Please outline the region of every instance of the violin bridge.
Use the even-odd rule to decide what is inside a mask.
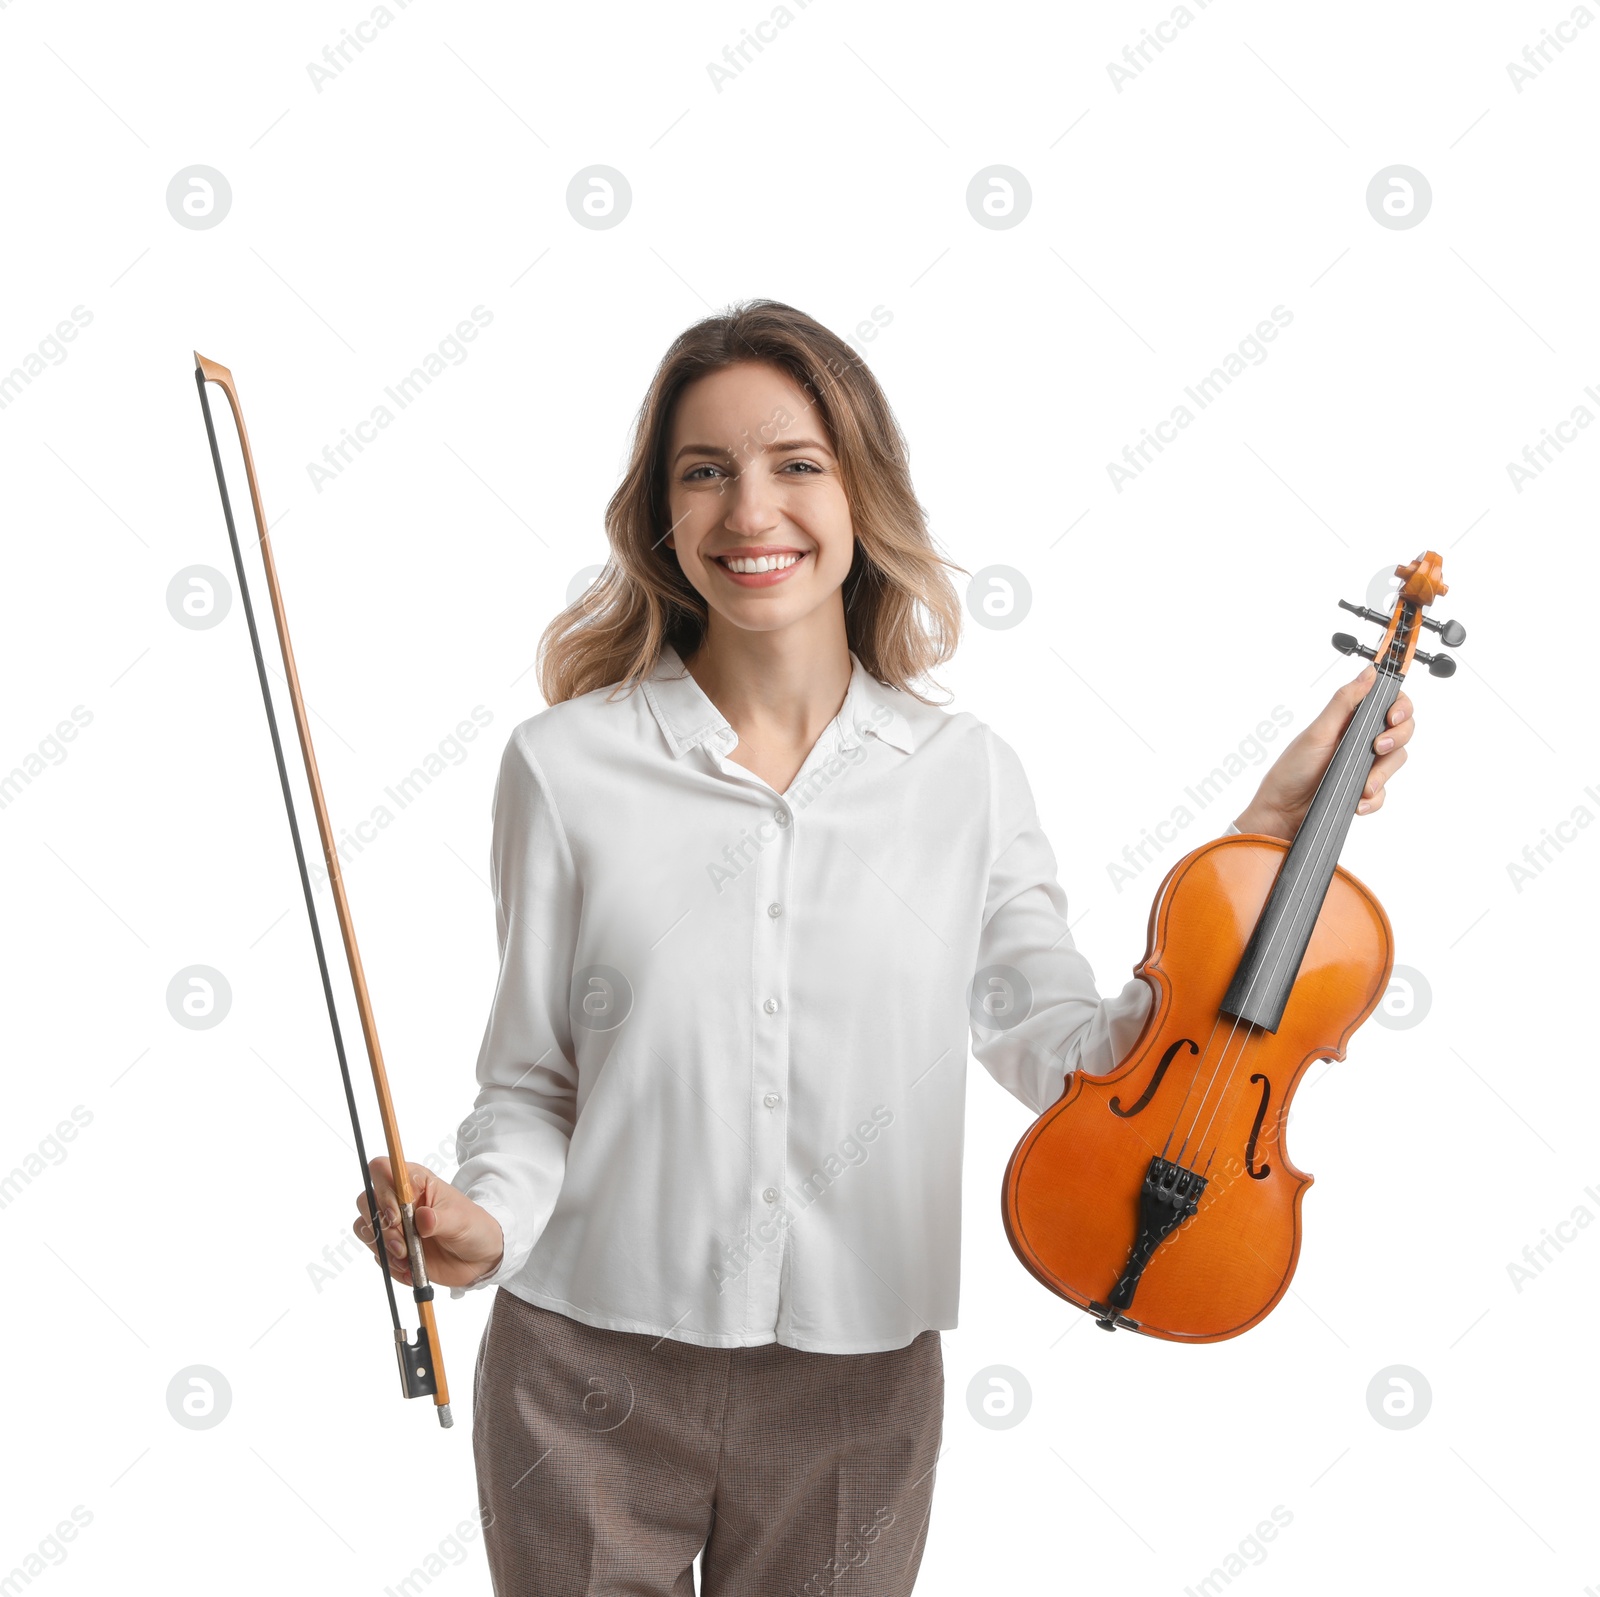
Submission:
[[[1196,1214],[1199,1200],[1207,1185],[1207,1179],[1190,1169],[1159,1156],[1151,1160],[1140,1192],[1138,1230],[1122,1274],[1105,1302],[1091,1301],[1090,1310],[1102,1330],[1112,1331],[1119,1327],[1138,1330],[1139,1323],[1126,1316],[1143,1273],[1157,1247],[1179,1224]]]

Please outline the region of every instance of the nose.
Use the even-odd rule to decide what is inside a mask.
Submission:
[[[760,468],[751,466],[741,470],[737,476],[724,481],[722,493],[727,502],[724,515],[724,526],[735,535],[753,538],[769,533],[780,521],[777,508],[778,492]]]

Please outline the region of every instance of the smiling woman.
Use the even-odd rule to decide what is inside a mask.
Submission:
[[[925,1547],[943,1419],[942,1330],[957,1326],[967,1053],[1037,1115],[1061,1098],[1070,1072],[1109,1073],[1142,1031],[1152,991],[1137,977],[1105,999],[1071,936],[1055,865],[1018,755],[979,718],[924,699],[917,684],[955,650],[962,607],[912,487],[904,442],[877,381],[850,345],[797,309],[763,299],[697,323],[672,343],[643,400],[627,473],[607,507],[608,565],[542,635],[538,672],[548,708],[515,726],[500,763],[491,854],[501,966],[478,1060],[475,1120],[451,1183],[415,1165],[416,1221],[431,1279],[459,1291],[496,1288],[475,1382],[474,1447],[495,1589],[567,1597],[604,1590],[689,1597],[703,1556],[702,1597],[815,1589],[846,1573],[857,1597],[905,1597]],[[1272,828],[1305,803],[1349,710],[1342,698],[1280,759],[1247,815]],[[409,1279],[398,1227],[381,1225],[397,1280]],[[372,1186],[393,1216],[389,1170],[376,1160]]]

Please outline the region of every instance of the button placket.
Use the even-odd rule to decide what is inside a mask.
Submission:
[[[786,1099],[790,1058],[790,1035],[788,1009],[791,917],[782,912],[788,900],[795,841],[793,818],[784,804],[768,812],[777,830],[771,844],[759,855],[752,911],[756,1013],[753,1024],[756,1041],[752,1087],[751,1121],[754,1128],[752,1170],[752,1224],[762,1226],[767,1243],[759,1249],[749,1302],[752,1321],[777,1330],[780,1309],[779,1292],[787,1241],[784,1189],[786,1181],[788,1136]]]

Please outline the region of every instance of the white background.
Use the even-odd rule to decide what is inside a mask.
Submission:
[[[1598,838],[1583,827],[1518,885],[1507,866],[1600,794],[1589,690],[1597,431],[1587,427],[1518,488],[1506,466],[1596,397],[1592,125],[1600,31],[1588,24],[1518,87],[1508,69],[1568,8],[1427,4],[1311,11],[1217,0],[1118,87],[1107,67],[1171,13],[1162,5],[921,7],[816,1],[718,89],[707,66],[770,14],[764,3],[555,9],[415,0],[319,89],[307,69],[369,13],[359,4],[122,7],[11,0],[0,9],[0,106],[5,234],[0,373],[22,364],[79,305],[93,318],[0,408],[5,540],[0,772],[21,765],[80,704],[93,719],[0,809],[7,1037],[0,1173],[34,1164],[0,1213],[8,1286],[0,1576],[46,1546],[27,1591],[383,1592],[435,1554],[430,1595],[488,1591],[480,1540],[451,1540],[475,1509],[469,1384],[488,1294],[439,1305],[458,1426],[399,1399],[377,1275],[363,1256],[317,1287],[309,1267],[346,1239],[357,1172],[239,600],[214,629],[179,626],[165,595],[184,567],[233,572],[192,377],[192,349],[231,367],[244,400],[332,816],[348,828],[479,705],[489,729],[345,871],[409,1153],[449,1169],[496,972],[487,854],[492,779],[510,728],[542,708],[531,666],[540,629],[605,552],[602,518],[649,375],[676,332],[738,298],[774,296],[849,334],[879,307],[891,318],[863,349],[899,415],[936,539],[963,568],[1020,571],[1032,606],[1016,627],[970,625],[940,683],[1017,746],[1032,780],[1081,943],[1110,992],[1138,959],[1159,876],[1247,802],[1254,770],[1119,890],[1107,869],[1281,703],[1302,728],[1352,670],[1327,644],[1382,570],[1435,548],[1469,634],[1453,681],[1412,674],[1419,733],[1382,811],[1356,822],[1344,862],[1379,893],[1428,1009],[1398,988],[1340,1061],[1313,1067],[1296,1098],[1291,1152],[1315,1176],[1293,1292],[1248,1336],[1195,1349],[1096,1331],[1018,1265],[999,1225],[999,1180],[1030,1115],[977,1068],[970,1075],[962,1324],[945,1335],[946,1435],[919,1593],[1061,1589],[1177,1594],[1206,1580],[1277,1506],[1293,1518],[1211,1591],[1327,1593],[1406,1580],[1457,1593],[1600,1587],[1593,1514],[1595,1225],[1522,1259],[1577,1211],[1600,1216],[1592,1028],[1585,1013]],[[468,353],[320,490],[306,469],[478,305],[493,315]],[[1148,468],[1119,491],[1106,470],[1279,305],[1293,322]],[[167,983],[194,963],[225,973],[233,1004],[220,1026],[186,1030],[167,1012]],[[600,164],[627,176],[633,208],[613,229],[580,227],[565,201],[572,176]],[[200,164],[226,175],[232,208],[214,228],[180,227],[165,203],[173,175]],[[1013,228],[979,226],[965,203],[973,175],[1000,164],[1026,176],[1032,207]],[[1423,173],[1433,198],[1419,226],[1385,227],[1367,208],[1368,182],[1394,164]],[[195,1364],[227,1379],[226,1419],[193,1431],[168,1414],[168,1383]],[[1032,1408],[1008,1430],[973,1418],[967,1383],[994,1364],[1021,1372]],[[1432,1406],[1406,1430],[1372,1417],[1368,1383],[1395,1364],[1424,1376]],[[77,1105],[91,1118],[70,1143],[48,1141]],[[47,1540],[76,1506],[89,1522],[69,1544]]]

